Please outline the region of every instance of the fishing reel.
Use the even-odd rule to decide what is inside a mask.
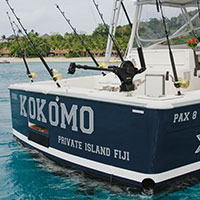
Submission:
[[[113,72],[117,75],[121,82],[120,88],[120,92],[132,91],[136,89],[135,85],[133,84],[133,80],[134,76],[138,73],[138,69],[135,67],[131,61],[125,61],[119,66],[121,67],[110,67],[114,70]]]
[[[53,79],[57,80],[61,80],[63,77],[64,76],[60,73],[59,73],[58,69],[51,69],[53,75]]]
[[[178,78],[178,81],[180,85],[180,89],[181,88],[187,89],[189,86],[190,85],[190,81],[186,79]]]
[[[37,72],[32,72],[28,74],[28,77],[32,79],[39,77],[38,76]]]
[[[165,77],[166,81],[169,81],[169,77],[170,77],[176,88],[181,87],[179,88],[186,89],[189,87],[190,83],[191,82],[187,79],[184,79],[180,77],[179,77],[177,82],[176,83],[172,75],[169,75],[169,71],[167,71],[166,74],[166,79]]]
[[[77,71],[76,70],[77,65],[74,63],[70,63],[68,70],[68,74],[73,74]]]

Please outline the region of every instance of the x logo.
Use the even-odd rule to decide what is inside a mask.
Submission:
[[[195,154],[198,154],[200,151],[200,145],[199,145],[195,152]],[[199,135],[196,135],[197,138],[200,142],[200,134],[198,134]]]

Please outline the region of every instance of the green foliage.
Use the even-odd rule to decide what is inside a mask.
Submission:
[[[21,57],[23,53],[24,54],[28,57],[38,57],[37,53],[32,46],[28,41],[26,38],[22,37],[17,37],[19,38],[13,41],[0,43],[0,49],[2,49],[1,45],[2,46],[4,46],[4,44],[7,44],[7,47],[9,47],[11,55],[12,55],[16,56]],[[33,30],[28,34],[31,39],[35,45],[37,49],[41,54],[43,56],[47,56],[50,51],[50,48],[46,39],[39,37],[39,34],[35,32]]]
[[[106,36],[108,35],[109,26],[107,24],[106,26],[103,24],[98,24],[98,27],[93,31],[92,35],[95,36],[97,35]]]
[[[30,38],[32,39],[35,45],[38,50],[43,56],[47,56],[51,52],[59,50],[66,50],[68,53],[67,57],[71,57],[86,56],[88,55],[85,48],[82,43],[77,36],[73,33],[65,33],[64,36],[58,34],[50,36],[40,37],[38,33],[33,30],[32,29],[29,33]],[[96,28],[91,35],[79,34],[79,36],[83,39],[85,46],[89,49],[94,52],[105,52],[107,42],[108,30],[108,25],[107,27],[103,24],[99,24]],[[8,41],[5,35],[1,35],[0,49],[9,48],[12,55],[21,57],[23,52],[27,57],[37,57],[37,54],[30,43],[23,37],[18,37],[21,49],[17,41]],[[140,37],[147,39],[154,38],[156,39],[165,37],[165,32],[163,28],[163,24],[161,19],[152,18],[145,22],[141,22],[139,27]],[[129,25],[123,26],[118,26],[116,30],[116,34],[115,36],[116,42],[120,48],[121,51],[125,52],[129,39],[131,33],[131,29]],[[166,19],[167,26],[171,34],[172,34],[185,23],[181,13],[178,17],[174,17],[170,19]],[[191,36],[187,36],[172,40],[172,44],[181,44],[185,43]],[[200,21],[198,19],[192,23],[196,26],[200,26]],[[193,16],[197,11],[191,11],[194,12],[189,14]],[[17,33],[20,35],[22,33]]]

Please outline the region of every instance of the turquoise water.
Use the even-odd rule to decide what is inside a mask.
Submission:
[[[0,199],[11,200],[18,199],[31,200],[68,199],[77,200],[81,199],[102,200],[109,200],[150,199],[148,200],[156,199],[175,200],[179,199],[184,200],[189,199],[200,200],[200,182],[192,179],[188,179],[172,185],[164,191],[154,195],[149,191],[149,195],[148,195],[141,191],[137,191],[132,188],[118,185],[92,178],[80,171],[59,166],[36,151],[25,148],[12,136],[9,100],[8,86],[12,83],[29,81],[25,74],[25,69],[23,64],[17,63],[13,63],[9,64],[0,64]],[[37,71],[39,75],[38,80],[50,80],[49,75],[41,63],[29,63],[30,67],[32,71]],[[49,63],[51,68],[58,68],[65,78],[72,76],[67,74],[68,63]],[[77,71],[76,76],[83,76],[88,74],[96,74],[96,72],[81,71]]]

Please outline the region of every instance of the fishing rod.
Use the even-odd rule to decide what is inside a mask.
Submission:
[[[199,0],[197,0],[197,5],[199,16],[199,20],[200,18],[200,5]]]
[[[58,9],[65,19],[72,29],[76,35],[80,40],[82,44],[86,49],[93,59],[94,62],[96,63],[97,67],[90,66],[86,65],[78,65],[75,63],[70,63],[68,70],[68,74],[74,74],[76,70],[76,69],[93,70],[99,71],[112,72],[116,74],[120,80],[121,82],[120,88],[120,92],[126,92],[135,90],[136,88],[132,81],[135,75],[136,75],[143,72],[144,70],[144,68],[139,69],[135,68],[132,62],[130,61],[123,61],[120,67],[116,66],[108,66],[108,68],[99,68],[99,66],[95,59],[92,55],[89,50],[86,46],[83,40],[78,34],[76,31],[76,30],[71,24],[69,19],[67,19],[64,13],[56,3],[57,10]]]
[[[174,85],[177,89],[177,95],[181,95],[180,86],[180,85],[177,74],[174,58],[171,48],[169,37],[169,33],[167,29],[166,21],[163,10],[161,1],[160,0],[156,0],[157,11],[160,12],[161,12],[162,19],[165,32],[165,34],[166,38],[169,51],[170,60],[171,64],[174,77]]]
[[[86,50],[98,68],[99,66],[99,64],[98,63],[90,51],[85,44],[84,41],[77,32],[76,30],[72,25],[69,19],[66,18],[68,17],[66,17],[64,12],[60,9],[59,5],[56,4],[56,7],[62,15],[71,28],[75,34],[79,39]]]
[[[106,28],[109,35],[111,39],[112,40],[118,54],[122,62],[124,62],[123,56],[122,55],[119,49],[119,48],[116,43],[114,38],[113,37],[113,36],[110,32],[108,27],[104,20],[103,15],[100,11],[98,7],[98,4],[94,1],[96,0],[92,0],[94,4],[101,19],[103,23]]]
[[[135,39],[136,39],[137,49],[137,51],[138,53],[141,66],[141,67],[143,70],[144,72],[146,69],[146,65],[145,61],[142,47],[138,40],[137,35]],[[121,3],[122,7],[124,11],[124,12],[129,24],[129,25],[132,30],[132,24],[126,9],[124,4],[122,0]]]
[[[26,35],[26,37],[31,45],[32,45],[33,48],[36,52],[42,62],[50,75],[53,79],[58,87],[61,87],[59,83],[57,82],[58,78],[57,78],[55,73],[54,75],[54,70],[50,69],[48,65],[39,51],[32,40],[28,34],[26,29],[24,27],[20,20],[20,19],[16,14],[14,10],[9,3],[9,0],[5,0],[8,5],[10,9],[14,15],[16,19],[25,33]]]
[[[197,71],[200,70],[200,65],[198,59],[198,55],[197,57],[196,51],[197,50],[193,49],[194,58],[195,62],[194,75],[195,76],[197,76]],[[200,38],[194,30],[192,30],[191,34],[193,34],[195,38],[197,38],[198,41],[200,41]],[[197,0],[197,8],[199,16],[199,20],[200,18],[200,5],[199,0]]]
[[[129,25],[132,30],[132,24],[126,9],[124,4],[122,0],[121,4],[124,12],[129,24]]]
[[[98,12],[98,13],[100,16],[105,27],[107,28],[109,36],[110,36],[113,42],[113,44],[114,44],[122,62],[123,64],[124,60],[119,50],[118,46],[117,46],[113,37],[111,33],[110,33],[108,28],[103,18],[103,14],[100,11],[98,7],[98,4],[94,1],[96,0],[92,0]],[[140,73],[144,72],[146,70],[146,66],[143,53],[142,47],[138,45],[137,51],[138,51],[139,58],[141,66]],[[128,14],[126,11],[127,17],[128,15]],[[130,21],[129,17],[128,16],[129,21]],[[124,7],[125,9],[125,6]],[[131,22],[130,23],[131,25]],[[131,26],[132,28],[132,25]]]
[[[12,22],[8,12],[6,12],[11,26],[13,32],[15,36],[15,38],[19,47],[21,53],[20,53],[24,62],[26,70],[26,74],[27,74],[31,81],[32,82],[33,82],[33,78],[36,78],[37,74],[36,76],[36,73],[31,73],[25,58],[25,55],[24,54],[18,38],[18,35],[17,35],[13,25],[14,24],[14,20],[12,24]]]

